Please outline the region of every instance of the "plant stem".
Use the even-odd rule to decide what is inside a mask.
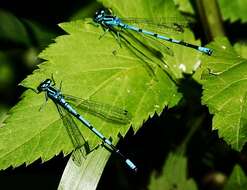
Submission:
[[[225,33],[223,25],[222,19],[217,1],[215,0],[196,0],[196,5],[197,11],[200,17],[201,22],[202,20],[203,29],[204,29],[207,41],[211,41],[215,38],[221,36],[225,36]]]

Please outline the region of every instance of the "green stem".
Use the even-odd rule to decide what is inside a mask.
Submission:
[[[190,141],[192,137],[199,128],[202,127],[203,122],[205,119],[206,115],[204,114],[201,115],[201,116],[191,119],[188,121],[187,125],[190,126],[190,130],[191,129],[179,147],[178,146],[177,152],[182,153],[180,154],[184,154],[186,150],[186,146],[187,146],[189,141]]]
[[[203,28],[204,29],[207,40],[208,41],[212,41],[214,38],[222,36],[225,36],[225,33],[223,25],[222,19],[217,1],[215,0],[196,0],[196,7],[199,15],[202,22]]]

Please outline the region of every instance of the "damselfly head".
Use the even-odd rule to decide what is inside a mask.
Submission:
[[[104,18],[107,14],[105,10],[103,9],[101,9],[97,11],[94,16],[93,20],[98,23],[100,23]]]
[[[51,79],[47,79],[42,82],[40,84],[37,88],[38,92],[46,91],[51,85],[52,84],[52,80]]]

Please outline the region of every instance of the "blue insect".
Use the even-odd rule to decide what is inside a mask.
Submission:
[[[54,79],[47,79],[40,83],[40,84],[37,88],[37,93],[45,92],[47,102],[49,97],[55,104],[65,127],[68,134],[70,138],[75,150],[72,155],[79,165],[81,161],[80,159],[89,151],[89,147],[82,135],[77,125],[73,120],[72,115],[76,118],[81,122],[96,135],[101,139],[107,149],[121,157],[125,162],[130,169],[136,172],[137,168],[131,160],[127,158],[112,144],[110,140],[103,135],[95,128],[72,107],[72,103],[85,110],[109,120],[116,121],[122,123],[128,123],[130,119],[130,116],[126,110],[123,110],[107,104],[103,104],[93,101],[88,100],[84,100],[67,95],[61,93],[61,83],[59,89],[56,88]]]
[[[119,18],[108,13],[104,10],[100,10],[96,12],[94,18],[93,17],[94,22],[101,24],[103,27],[107,29],[107,30],[112,29],[115,27],[118,27],[122,29],[127,29],[140,33],[166,41],[184,46],[195,49],[208,55],[211,55],[213,51],[212,50],[208,48],[187,43],[181,40],[176,40],[159,34],[130,25],[129,25],[125,23]],[[177,25],[177,29],[181,28],[179,26],[179,25]]]

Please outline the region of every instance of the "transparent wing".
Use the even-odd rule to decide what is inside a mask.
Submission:
[[[124,110],[114,106],[108,104],[102,103],[95,101],[86,99],[82,99],[69,95],[64,95],[64,99],[65,98],[67,102],[84,111],[100,117],[104,119],[119,123],[126,124],[130,122],[131,121],[131,117],[130,113],[126,110]]]
[[[154,37],[146,35],[142,33],[136,33],[135,31],[127,30],[123,30],[121,33],[121,38],[123,35],[122,36],[123,32],[126,36],[127,35],[132,38],[136,38],[135,34],[136,35],[141,36],[142,39],[138,40],[138,43],[140,43],[151,52],[159,59],[161,60],[161,62],[157,62],[157,64],[153,65],[143,60],[143,66],[145,66],[145,69],[150,73],[152,77],[155,76],[154,66],[157,66],[165,72],[166,72],[166,68],[168,67],[163,59],[165,55],[164,54],[171,56],[174,56],[174,53],[172,49],[170,48],[162,41]]]
[[[160,41],[160,40],[152,36],[150,36],[140,33],[144,39],[147,39],[146,43],[148,43],[152,44],[152,46],[156,47],[160,47],[160,50],[161,52],[171,56],[174,56],[174,53],[172,49],[167,46],[164,42],[165,41]]]
[[[69,113],[64,108],[57,104],[56,105],[58,111],[62,120],[67,133],[68,134],[72,144],[73,144],[74,148],[74,150],[72,154],[72,157],[76,165],[80,166],[83,160],[89,152],[89,147],[87,143],[81,133],[78,127]]]
[[[188,28],[189,26],[189,22],[184,19],[180,19],[176,17],[168,17],[166,18],[157,18],[153,19],[139,18],[121,18],[121,21],[127,24],[131,24],[143,29],[148,28],[146,29],[152,30],[158,33],[171,34],[175,34],[184,32],[184,28]]]
[[[164,25],[176,23],[179,24],[183,26],[187,26],[190,21],[187,20],[182,17],[178,17],[174,16],[172,17],[158,17],[150,19],[151,18],[137,18],[131,17],[123,18],[119,18],[123,21],[134,23],[143,23],[154,24],[159,25],[157,24]]]

